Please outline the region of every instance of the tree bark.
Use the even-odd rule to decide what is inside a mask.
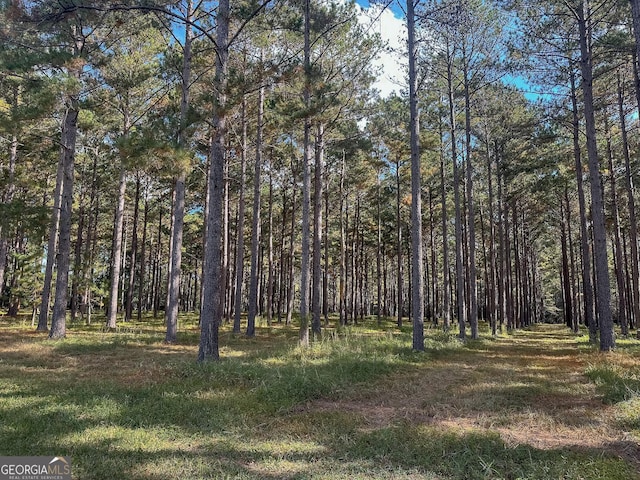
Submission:
[[[313,201],[314,205],[313,218],[314,229],[313,234],[313,281],[312,304],[312,327],[313,339],[317,340],[321,339],[322,328],[321,315],[321,296],[322,274],[321,262],[322,256],[322,182],[324,148],[324,126],[322,122],[317,125],[315,159],[314,182],[314,190]]]
[[[447,40],[447,85],[449,109],[449,122],[454,180],[455,229],[456,287],[456,311],[459,328],[459,336],[462,340],[466,338],[466,322],[465,289],[463,271],[463,253],[462,222],[460,184],[460,175],[457,157],[455,110],[453,85],[452,55]]]
[[[213,132],[210,154],[211,162],[208,174],[208,200],[202,278],[202,305],[200,313],[200,323],[201,331],[198,356],[198,362],[219,360],[218,332],[222,311],[222,288],[223,284],[221,258],[222,217],[224,188],[224,180],[223,176],[225,159],[226,113],[227,68],[229,49],[228,43],[230,16],[229,0],[220,0],[218,6],[216,34],[217,51],[215,77],[217,90],[216,103],[212,120]]]
[[[415,37],[415,23],[414,0],[407,0],[407,7],[409,66],[410,134],[411,156],[412,225],[411,233],[412,247],[412,299],[413,349],[419,351],[424,351],[424,287],[423,264],[422,216],[421,199],[421,173],[418,104],[418,79],[416,70],[417,56],[417,45]]]
[[[397,326],[401,329],[403,322],[403,286],[402,243],[401,201],[400,164],[400,159],[398,155],[395,162],[396,168],[396,243],[397,265],[397,290],[396,294],[397,302],[396,308],[397,312]]]
[[[246,97],[243,94],[241,105],[241,136],[240,159],[240,183],[239,188],[238,211],[236,247],[236,262],[235,275],[236,285],[234,315],[233,333],[237,334],[241,333],[242,290],[244,279],[244,228],[245,206],[246,163],[247,141]]]
[[[344,213],[345,207],[345,196],[344,185],[346,162],[345,153],[343,150],[340,174],[340,185],[339,189],[340,201],[339,223],[340,233],[340,251],[339,306],[339,322],[341,326],[345,326],[347,322],[347,311],[346,307],[347,303],[346,294],[346,268],[346,238]]]
[[[451,308],[450,304],[451,298],[449,271],[449,258],[448,235],[448,219],[446,203],[445,166],[445,158],[442,121],[440,121],[440,187],[442,218],[442,254],[443,262],[442,266],[443,280],[443,304],[442,308],[443,320],[443,328],[445,332],[449,331],[451,323]]]
[[[255,321],[257,313],[258,291],[258,264],[260,251],[261,229],[261,187],[260,182],[262,165],[263,147],[264,100],[265,91],[264,86],[260,86],[258,94],[258,110],[256,144],[256,152],[253,191],[254,189],[253,206],[251,248],[251,260],[249,286],[249,295],[248,318],[246,334],[249,338],[255,336]]]
[[[303,187],[302,210],[302,244],[301,267],[301,279],[300,322],[299,343],[303,346],[309,346],[309,286],[310,240],[309,212],[311,200],[310,189],[310,175],[311,149],[310,140],[311,120],[310,116],[311,82],[311,62],[310,55],[311,51],[310,38],[311,19],[310,14],[310,0],[305,0],[304,7],[304,86],[303,97],[305,109],[303,148]]]
[[[56,290],[49,338],[54,339],[66,337],[66,313],[68,296],[67,292],[70,262],[74,172],[74,162],[77,131],[77,123],[79,111],[79,105],[77,96],[70,95],[67,100],[67,104],[63,123],[61,152],[63,168],[63,182],[61,195],[57,258]],[[79,78],[79,71],[74,74]]]
[[[596,128],[594,112],[592,58],[588,38],[587,18],[585,16],[587,2],[581,1],[577,11],[580,42],[582,83],[587,149],[589,161],[590,182],[592,202],[592,213],[594,244],[597,304],[600,335],[600,351],[609,351],[615,348],[615,340],[610,303],[610,282],[608,266],[607,243],[604,210],[604,203],[599,166],[596,137]]]
[[[627,203],[629,214],[629,237],[632,273],[630,286],[631,290],[631,296],[630,300],[632,317],[630,323],[636,325],[640,325],[640,273],[638,263],[638,232],[635,205],[633,179],[631,169],[631,163],[624,105],[622,81],[618,71],[617,86],[617,92],[618,110],[620,121],[620,128],[622,139],[622,146],[625,169],[625,186],[627,197]]]
[[[114,230],[112,242],[111,277],[110,285],[109,308],[107,314],[107,322],[106,327],[114,330],[117,326],[116,321],[118,309],[118,287],[120,279],[120,275],[122,254],[122,242],[124,222],[124,212],[127,177],[125,167],[121,166],[117,204],[114,220]]]
[[[594,310],[593,289],[591,279],[591,256],[588,229],[587,226],[588,219],[587,215],[583,181],[583,174],[581,156],[579,120],[574,70],[570,68],[571,97],[572,103],[572,122],[573,144],[578,196],[580,219],[581,252],[582,256],[582,284],[584,307],[584,323],[588,326],[590,340],[593,344],[596,341],[597,327],[594,316]]]
[[[131,321],[133,314],[133,297],[135,288],[137,256],[138,244],[138,230],[139,210],[140,192],[141,184],[139,171],[136,174],[136,180],[134,200],[134,208],[132,224],[132,237],[130,254],[129,269],[130,270],[125,300],[125,321]]]
[[[47,255],[45,268],[43,288],[41,298],[41,303],[36,331],[48,331],[48,320],[51,291],[51,285],[53,277],[54,262],[57,248],[60,213],[60,206],[62,189],[64,178],[64,157],[61,153],[58,164],[54,194],[51,221],[49,229],[49,237],[47,247]]]
[[[467,233],[469,246],[468,269],[468,279],[467,284],[469,292],[469,321],[471,329],[471,335],[472,339],[477,339],[479,335],[478,330],[477,284],[476,277],[475,248],[475,209],[473,201],[473,171],[471,137],[471,111],[468,66],[468,60],[466,57],[466,50],[463,46],[463,68],[465,107],[466,161],[466,181],[467,203]]]
[[[626,312],[626,297],[624,277],[624,264],[621,240],[621,232],[618,201],[614,166],[613,161],[613,152],[610,131],[608,123],[608,119],[605,114],[604,124],[605,128],[607,153],[609,174],[609,179],[611,191],[611,202],[612,214],[614,222],[614,258],[615,272],[618,294],[618,323],[621,329],[621,334],[626,337],[629,333],[629,324]]]

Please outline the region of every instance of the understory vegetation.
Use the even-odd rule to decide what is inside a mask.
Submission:
[[[106,332],[102,325],[71,324],[65,341],[52,341],[33,331],[28,320],[0,318],[0,443],[3,455],[71,455],[74,478],[87,479],[324,478],[465,479],[501,478],[544,479],[640,479],[639,451],[640,431],[640,341],[620,338],[615,353],[599,354],[585,336],[572,334],[564,325],[541,325],[492,337],[485,331],[482,340],[460,342],[453,332],[427,329],[424,353],[409,349],[410,327],[399,330],[390,318],[378,325],[373,318],[358,326],[334,328],[334,318],[321,340],[304,349],[298,346],[296,328],[258,325],[255,338],[232,334],[229,325],[221,327],[221,361],[201,364],[194,361],[199,335],[196,316],[183,316],[177,345],[165,345],[163,323],[149,318],[127,324],[115,332]]]

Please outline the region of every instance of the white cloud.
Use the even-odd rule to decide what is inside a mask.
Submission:
[[[381,13],[379,6],[372,6],[363,9],[359,21],[364,25],[371,25],[372,30],[380,35],[387,48],[379,54],[373,65],[381,71],[374,85],[382,97],[387,97],[394,93],[398,93],[406,84],[406,40],[407,36],[405,23],[403,19],[396,17],[392,10],[388,8]]]

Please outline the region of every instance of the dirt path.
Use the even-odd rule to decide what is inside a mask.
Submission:
[[[507,445],[525,444],[540,449],[566,448],[612,453],[626,459],[640,472],[640,445],[628,434],[616,427],[612,407],[603,404],[593,385],[583,374],[591,357],[579,352],[575,341],[562,326],[540,326],[534,330],[444,354],[418,368],[366,387],[354,397],[338,401],[321,401],[309,407],[314,409],[352,412],[365,418],[367,428],[382,428],[401,421],[433,425],[459,432],[474,430],[498,432]]]

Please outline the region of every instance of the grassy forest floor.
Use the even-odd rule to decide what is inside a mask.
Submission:
[[[589,345],[586,337],[573,335],[561,325],[541,325],[492,339],[485,330],[482,339],[461,344],[453,335],[428,329],[425,354],[410,352],[410,329],[399,332],[390,321],[380,328],[373,323],[341,330],[325,329],[325,339],[305,351],[296,347],[297,328],[279,326],[258,328],[258,337],[233,336],[225,325],[221,333],[221,362],[205,365],[196,364],[198,332],[194,317],[183,317],[178,345],[165,345],[161,320],[127,324],[116,333],[103,332],[100,326],[71,325],[64,341],[50,341],[19,320],[0,318],[0,455],[70,455],[76,479],[477,479],[640,479],[640,340],[619,340],[617,352],[604,355]]]

